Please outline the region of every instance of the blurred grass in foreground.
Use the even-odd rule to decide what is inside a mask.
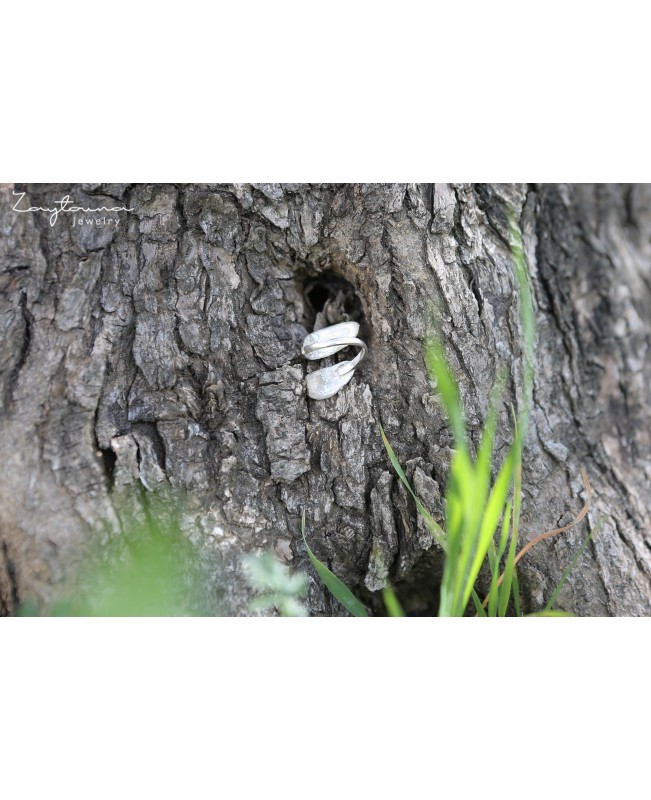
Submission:
[[[243,557],[243,562],[247,575],[249,584],[260,593],[249,604],[250,610],[255,612],[276,609],[281,616],[292,617],[303,617],[309,615],[309,611],[301,601],[307,593],[308,586],[307,577],[304,573],[298,572],[292,574],[287,566],[283,564],[269,552],[265,552],[259,555],[248,555]]]
[[[45,614],[49,616],[204,616],[209,608],[204,570],[198,552],[181,529],[180,516],[173,506],[181,501],[155,495],[148,497],[144,499],[142,508],[123,515],[123,528],[120,534],[110,534],[106,544],[96,546],[84,561],[75,576],[66,583],[58,599]],[[19,616],[35,616],[42,614],[34,602],[27,601],[18,609]]]

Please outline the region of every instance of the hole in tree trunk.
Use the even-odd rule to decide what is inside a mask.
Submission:
[[[115,468],[117,460],[117,456],[111,448],[106,449],[100,449],[99,452],[101,456],[104,469],[106,475],[108,491],[111,492],[114,486],[115,474]]]
[[[305,300],[305,325],[310,330],[314,329],[318,321],[318,328],[344,321],[352,320],[360,323],[360,334],[364,328],[364,315],[362,303],[352,284],[347,280],[331,270],[327,270],[315,276],[310,276],[305,279],[303,289]]]

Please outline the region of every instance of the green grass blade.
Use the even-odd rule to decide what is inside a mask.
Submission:
[[[465,583],[461,597],[461,601],[464,607],[469,601],[471,592],[487,553],[490,541],[494,535],[504,510],[507,496],[511,487],[513,472],[513,446],[501,467],[492,489],[481,520],[481,525],[470,568],[464,577]]]
[[[504,576],[500,590],[498,613],[500,617],[504,617],[507,611],[515,572],[515,566],[514,564],[516,552],[517,541],[514,535],[512,535],[504,571]]]
[[[495,569],[498,568],[499,564],[497,557],[497,550],[493,541],[489,542],[489,548],[487,552],[487,556],[491,573],[492,574]]]
[[[500,605],[499,602],[501,592],[501,588],[498,584],[500,572],[500,565],[507,545],[511,519],[511,504],[507,503],[504,513],[501,533],[496,557],[491,565],[492,575],[488,606],[488,616],[492,617],[496,616]],[[490,543],[494,548],[492,539]]]
[[[476,501],[476,479],[474,467],[466,450],[460,449],[455,452],[451,462],[450,475],[446,492],[446,518],[447,540],[445,565],[441,588],[439,616],[463,616],[470,596],[465,598],[465,604],[460,601],[472,553],[479,529],[481,514],[481,504]]]
[[[483,606],[481,600],[473,588],[471,595],[476,611],[478,616],[482,617],[486,617],[487,615],[486,611]]]
[[[386,586],[382,591],[383,600],[389,617],[404,617],[405,613],[401,605],[398,600],[392,587]]]
[[[544,610],[551,611],[554,603],[563,585],[576,566],[581,556],[589,543],[595,534],[603,525],[604,521],[600,520],[598,524],[593,528],[585,538],[576,554],[564,572]]]
[[[479,481],[488,486],[490,482],[493,451],[499,404],[503,394],[507,375],[506,371],[501,371],[491,393],[490,403],[483,430],[480,446],[477,454],[476,465]]]
[[[384,432],[382,426],[380,426],[381,437],[391,463],[403,484],[409,492],[414,500],[418,510],[424,518],[432,535],[441,546],[445,546],[445,532],[436,522],[432,516],[423,505],[414,492]]]
[[[490,472],[492,460],[494,439],[497,418],[496,409],[491,409],[488,414],[482,434],[482,437],[476,460],[476,468],[481,481],[488,485],[490,481]]]
[[[320,578],[338,602],[348,610],[350,614],[356,617],[367,617],[368,615],[364,607],[347,586],[318,559],[314,554],[307,543],[305,535],[305,513],[303,513],[301,530],[304,542],[308,555]]]
[[[425,361],[431,378],[435,379],[437,391],[441,398],[455,437],[457,448],[466,448],[466,434],[461,402],[457,383],[447,363],[441,343],[435,336],[427,341],[425,349]]]
[[[515,472],[513,482],[513,519],[511,540],[508,553],[500,595],[499,616],[506,616],[515,567],[515,560],[519,526],[519,522],[521,499],[521,441],[519,431],[520,429],[516,422],[516,440],[514,444]]]

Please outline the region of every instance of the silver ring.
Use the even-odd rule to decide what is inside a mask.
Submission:
[[[355,322],[342,322],[309,334],[305,339],[302,346],[302,355],[309,360],[317,360],[330,356],[348,346],[360,347],[360,351],[353,360],[342,362],[333,366],[323,368],[308,375],[306,380],[308,396],[314,399],[325,399],[334,395],[351,380],[355,369],[364,357],[367,351],[367,345],[358,338],[359,324]]]

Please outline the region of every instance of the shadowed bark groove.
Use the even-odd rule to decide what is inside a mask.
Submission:
[[[186,527],[213,569],[216,612],[246,614],[249,592],[241,576],[240,553],[266,547],[294,566],[309,568],[298,525],[304,506],[308,538],[317,556],[367,600],[390,577],[410,614],[435,612],[442,557],[389,465],[378,432],[381,423],[418,494],[439,520],[453,441],[424,368],[422,350],[432,311],[461,388],[471,435],[476,445],[495,375],[504,365],[510,370],[509,400],[518,406],[523,368],[519,312],[508,240],[507,209],[520,220],[533,288],[537,325],[534,401],[524,457],[523,539],[567,522],[585,501],[579,469],[585,466],[595,490],[588,525],[603,524],[559,596],[559,607],[584,615],[642,615],[651,612],[651,400],[648,351],[651,313],[651,195],[650,187],[525,185],[34,185],[22,187],[29,205],[47,207],[67,193],[81,206],[126,205],[117,225],[73,225],[73,214],[64,214],[50,227],[47,213],[15,213],[11,186],[0,192],[1,446],[4,462],[0,483],[0,614],[11,614],[20,600],[35,598],[46,609],[89,547],[104,535],[120,536],[119,500],[134,486],[187,491]],[[356,319],[370,352],[339,395],[322,402],[306,398],[300,343],[309,330],[345,319]],[[585,526],[533,548],[519,568],[526,610],[544,604],[586,532]],[[314,614],[342,614],[311,572],[309,605]],[[511,426],[506,403],[496,443],[504,454]]]

